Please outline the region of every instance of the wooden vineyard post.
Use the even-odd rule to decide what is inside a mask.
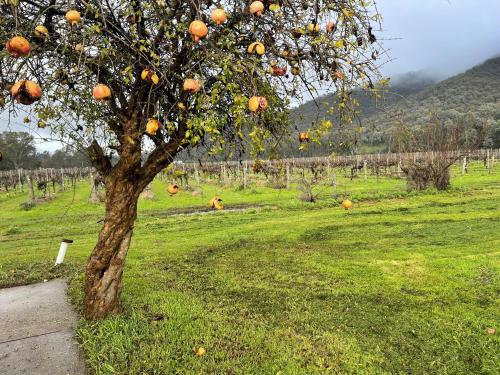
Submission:
[[[493,167],[495,156],[494,152],[490,153],[490,150],[488,150],[488,156],[491,156],[489,157],[488,168],[488,173],[491,174],[492,174],[493,170]]]
[[[31,176],[27,176],[27,180],[29,189],[29,202],[32,203],[33,203],[35,199],[35,195],[34,191],[33,182]]]
[[[54,169],[51,168],[50,171],[51,178],[52,184],[53,192],[54,196],[56,192],[55,183],[54,173]]]
[[[367,169],[367,161],[365,160],[363,162],[363,166],[364,176],[365,182],[368,178]]]
[[[23,185],[21,176],[22,172],[22,169],[18,169],[18,178],[19,188],[19,192],[23,193]]]
[[[288,163],[286,163],[286,189],[290,189],[290,167]]]
[[[337,196],[337,173],[335,169],[334,168],[333,177],[333,196],[336,200]]]
[[[245,161],[243,167],[243,188],[246,189],[247,187],[247,170],[248,166],[247,161]]]
[[[376,181],[378,184],[379,180],[380,167],[381,163],[380,158],[380,154],[381,153],[377,154],[377,162],[375,171],[376,175]]]
[[[491,173],[490,166],[490,151],[488,148],[486,158],[486,167],[488,171],[488,173]]]
[[[45,169],[45,192],[49,191],[48,192],[49,197],[50,195],[50,191],[49,178],[48,169]]]
[[[462,166],[462,175],[463,175],[467,173],[467,158],[468,157],[464,156]]]
[[[64,174],[64,170],[65,169],[61,168],[61,185],[63,192],[65,189]]]
[[[200,186],[200,178],[199,171],[195,163],[194,167],[194,171],[195,179],[197,186]]]

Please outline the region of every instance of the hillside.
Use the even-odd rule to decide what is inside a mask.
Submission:
[[[393,79],[393,84],[386,93],[382,101],[376,100],[371,96],[366,93],[360,92],[355,94],[356,99],[360,102],[363,117],[368,117],[373,115],[380,109],[396,104],[406,97],[417,93],[436,84],[436,80],[418,72],[409,72]],[[292,109],[290,114],[292,122],[301,129],[305,129],[314,121],[319,117],[326,116],[333,120],[333,117],[327,115],[328,110],[335,98],[334,93],[320,97],[316,102],[310,101]]]
[[[360,100],[361,120],[364,131],[357,144],[357,149],[374,150],[385,150],[389,147],[387,140],[393,125],[402,122],[417,126],[426,122],[430,113],[436,114],[444,121],[457,119],[466,115],[471,116],[479,121],[488,121],[490,132],[487,142],[484,146],[500,148],[500,57],[495,57],[461,74],[452,77],[441,82],[435,82],[430,78],[414,73],[409,73],[396,80],[382,101],[377,102],[366,94],[358,93],[356,97]],[[334,101],[334,95],[322,97],[319,109],[314,102],[306,103],[292,110],[291,117],[294,124],[298,129],[307,129],[313,120],[325,118],[335,121],[334,117],[326,113],[327,103]],[[330,152],[324,145],[311,150],[309,154]],[[339,136],[339,134],[332,134],[330,138]]]

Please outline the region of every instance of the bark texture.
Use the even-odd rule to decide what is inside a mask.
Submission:
[[[133,232],[133,228],[137,213],[137,204],[140,194],[161,170],[167,167],[184,144],[185,126],[180,127],[178,138],[173,139],[167,144],[157,138],[158,146],[149,156],[146,161],[142,161],[141,137],[143,136],[141,129],[145,116],[139,111],[135,111],[127,121],[120,125],[120,146],[116,148],[120,157],[117,163],[113,167],[110,158],[105,155],[103,150],[96,141],[89,147],[88,151],[95,167],[103,177],[106,188],[106,210],[104,223],[99,235],[97,243],[87,263],[85,274],[85,281],[84,316],[90,320],[102,319],[112,314],[121,312],[121,296],[123,271]]]
[[[129,248],[133,231],[133,227],[137,214],[137,203],[141,188],[138,183],[127,180],[114,179],[110,178],[107,184],[106,201],[106,213],[104,223],[99,235],[98,241],[87,263],[85,275],[85,290],[84,313],[85,317],[92,320],[104,318],[110,314],[119,313],[121,309],[120,298],[123,285],[122,280],[124,264]]]

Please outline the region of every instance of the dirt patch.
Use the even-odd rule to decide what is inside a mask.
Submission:
[[[161,210],[149,211],[146,213],[141,214],[145,216],[161,217],[165,217],[183,215],[193,215],[210,214],[218,212],[210,207],[196,207],[174,208],[170,208],[165,210]],[[241,204],[239,205],[232,205],[229,207],[224,208],[223,212],[243,212],[253,210],[261,210],[265,208],[276,209],[278,207],[271,206],[257,205]]]

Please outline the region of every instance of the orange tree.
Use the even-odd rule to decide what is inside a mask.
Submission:
[[[119,311],[124,263],[130,245],[139,195],[158,173],[168,166],[181,150],[207,144],[210,153],[223,152],[228,155],[245,147],[258,152],[275,144],[287,122],[287,108],[290,98],[316,97],[320,89],[329,88],[337,93],[338,100],[332,108],[343,122],[349,123],[353,109],[350,93],[355,87],[373,87],[372,80],[376,75],[375,57],[377,53],[372,27],[379,19],[374,3],[362,0],[281,1],[123,0],[0,0],[0,38],[4,45],[0,63],[2,104],[15,115],[25,112],[37,119],[39,128],[47,127],[55,137],[76,144],[87,152],[106,184],[106,210],[104,224],[86,266],[84,312],[88,319],[102,318]],[[329,129],[331,122],[320,122],[312,134]]]

